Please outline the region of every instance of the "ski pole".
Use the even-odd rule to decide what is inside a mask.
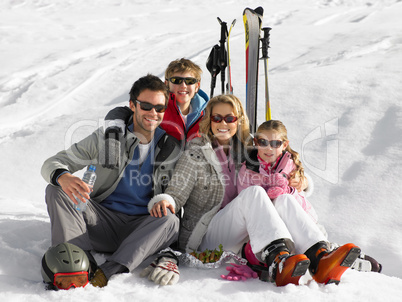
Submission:
[[[210,98],[212,98],[213,97],[214,89],[216,85],[216,78],[220,71],[220,68],[218,62],[218,58],[219,60],[218,54],[220,49],[219,45],[215,45],[211,50],[210,54],[207,60],[206,65],[207,69],[210,71],[211,75],[211,87]]]
[[[225,70],[227,66],[227,52],[225,46],[227,35],[228,37],[227,23],[222,21],[219,17],[217,17],[219,24],[220,22],[221,28],[221,37],[219,42],[220,42],[219,62],[219,66],[221,71],[221,82],[222,94],[226,93],[225,92]]]
[[[269,95],[268,80],[268,61],[269,57],[268,54],[269,42],[270,32],[271,28],[267,27],[266,27],[262,29],[264,31],[264,35],[262,39],[261,38],[262,44],[262,59],[264,60],[265,80],[265,89],[266,109],[266,119],[267,121],[272,119],[271,112]]]
[[[233,94],[232,78],[231,73],[231,66],[230,49],[230,45],[229,40],[232,29],[234,26],[236,22],[236,20],[235,18],[232,22],[228,32],[227,43],[227,57],[228,71],[227,69],[228,77],[228,82],[226,86],[226,92],[230,94]]]

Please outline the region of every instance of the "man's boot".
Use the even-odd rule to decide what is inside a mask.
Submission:
[[[322,241],[317,243],[307,250],[305,254],[311,261],[310,272],[314,280],[319,283],[329,284],[332,283],[339,284],[342,275],[354,262],[360,254],[360,248],[353,244],[349,243],[339,247],[331,252],[329,252],[327,242]]]

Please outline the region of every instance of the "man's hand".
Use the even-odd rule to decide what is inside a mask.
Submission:
[[[176,256],[172,252],[168,252],[161,255],[156,259],[146,268],[140,273],[140,277],[148,277],[148,279],[160,285],[172,285],[177,283],[179,279],[178,260]]]
[[[308,182],[306,177],[304,177],[300,178],[298,174],[296,174],[296,171],[294,171],[290,173],[289,186],[296,188],[299,192],[304,191],[308,186]]]
[[[85,197],[87,199],[91,199],[89,195],[91,191],[87,184],[78,177],[75,176],[69,173],[66,173],[61,175],[58,179],[58,183],[59,183],[62,189],[70,198],[75,204],[78,204],[74,196],[81,200],[82,202],[86,202],[87,201],[83,198]]]
[[[167,215],[167,209],[169,209],[174,215],[175,213],[175,211],[174,207],[171,203],[166,200],[161,200],[153,206],[150,212],[150,215],[154,217],[159,217],[159,218]]]

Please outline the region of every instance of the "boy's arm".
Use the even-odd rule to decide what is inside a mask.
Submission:
[[[133,113],[129,107],[125,106],[126,107],[117,107],[108,112],[105,118],[105,145],[101,146],[100,145],[99,158],[101,165],[104,167],[112,169],[118,167],[119,160],[121,148],[120,136],[124,135],[126,126],[128,124],[129,120]]]
[[[127,106],[121,106],[115,108],[111,110],[106,114],[105,119],[106,127],[108,127],[108,123],[121,120],[126,126],[128,123],[130,118],[133,113],[133,111]],[[121,129],[124,130],[124,129],[125,128]]]

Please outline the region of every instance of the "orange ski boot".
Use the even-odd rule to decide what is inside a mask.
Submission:
[[[303,254],[294,255],[290,254],[289,248],[287,247],[284,239],[279,239],[271,243],[264,251],[262,258],[265,254],[265,262],[268,269],[268,274],[263,273],[259,276],[261,280],[275,282],[277,286],[284,286],[288,284],[292,284],[299,285],[299,280],[306,272],[310,264],[310,260]]]
[[[330,252],[328,250],[328,246],[326,242],[319,242],[313,246],[305,253],[311,262],[310,269],[311,274],[314,280],[319,283],[329,284],[332,283],[339,284],[342,275],[354,262],[360,254],[360,248],[351,243],[346,244]]]

